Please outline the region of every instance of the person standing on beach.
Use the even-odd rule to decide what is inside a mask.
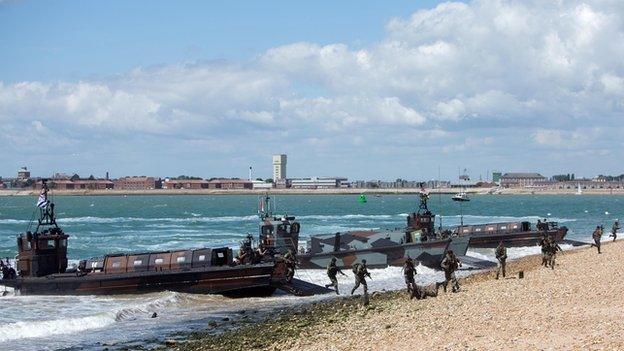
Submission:
[[[547,258],[548,256],[547,262],[550,267],[550,268],[554,270],[557,251],[562,251],[561,247],[551,238],[553,237],[549,237],[548,240],[547,249],[548,247],[547,254]]]
[[[601,254],[601,238],[603,234],[603,231],[601,226],[597,226],[593,233],[592,232],[592,237],[595,243],[590,245],[593,246],[597,247],[598,253]]]
[[[461,263],[452,250],[448,250],[444,258],[441,263],[441,267],[443,268],[445,275],[445,281],[443,284],[444,291],[447,292],[447,287],[449,282],[451,282],[452,288],[452,292],[456,293],[460,290],[460,286],[455,273],[458,268],[461,267]]]
[[[337,276],[338,273],[342,274],[343,276],[347,276],[337,267],[336,263],[337,259],[333,256],[330,262],[327,267],[327,275],[329,278],[331,282],[331,284],[329,284],[325,285],[326,288],[333,287],[335,288],[335,291],[338,296],[339,294]]]
[[[363,286],[365,299],[366,301],[368,297],[368,289],[366,279],[365,281],[366,276],[371,277],[367,269],[366,265],[366,261],[364,258],[360,263],[356,263],[353,267],[353,272],[355,275],[355,284],[350,294],[353,295],[356,289],[361,285]]]
[[[548,249],[549,242],[548,244],[548,239],[545,234],[540,240],[539,243],[540,247],[541,245],[542,261],[542,266],[547,267],[548,267],[548,253],[549,247]]]
[[[414,278],[416,271],[413,260],[409,256],[405,262],[403,266],[403,271],[405,282],[407,286],[407,290],[409,294],[411,300],[417,293],[417,289]]]
[[[617,237],[617,231],[620,229],[619,222],[618,220],[615,220],[614,224],[613,224],[610,237],[613,237],[613,241],[616,241]]]
[[[500,241],[495,253],[496,257],[498,261],[498,267],[496,275],[496,279],[499,279],[499,276],[502,270],[502,275],[504,279],[506,276],[506,267],[507,251],[502,241]]]

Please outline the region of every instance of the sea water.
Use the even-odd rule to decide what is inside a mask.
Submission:
[[[54,296],[17,296],[13,294],[0,298],[0,350],[32,350],[121,348],[134,345],[146,345],[204,328],[209,321],[223,319],[254,320],[249,311],[269,313],[293,304],[328,298],[332,296],[299,298],[278,294],[268,298],[231,299],[217,295],[195,295],[170,292],[162,292],[143,295],[94,297]],[[258,196],[240,195],[198,196],[58,196],[53,198],[59,224],[70,237],[68,254],[71,262],[113,252],[146,251],[223,246],[237,246],[246,234],[258,235],[257,207],[259,202]],[[547,218],[571,229],[567,238],[588,241],[595,225],[604,225],[607,233],[615,219],[624,217],[624,196],[567,196],[493,195],[473,196],[469,203],[452,202],[450,197],[433,195],[429,203],[430,209],[441,216],[443,226],[491,222],[528,220],[534,223],[539,219]],[[407,214],[417,209],[419,199],[416,195],[384,195],[380,197],[368,196],[366,204],[358,202],[359,196],[341,195],[275,196],[277,213],[295,215],[302,225],[302,243],[309,235],[359,229],[396,228],[404,226]],[[0,197],[0,257],[14,257],[16,253],[16,235],[35,225],[32,221],[36,216],[34,197]],[[400,266],[371,271],[370,291],[400,289],[404,287]],[[296,277],[319,284],[326,284],[324,270],[299,270]],[[419,265],[417,280],[423,284],[443,279],[441,273]],[[514,258],[539,252],[539,247],[509,248],[509,257]],[[472,256],[493,261],[493,249],[468,252]],[[347,277],[339,276],[342,292],[347,293],[353,285],[351,274]],[[154,312],[159,316],[151,319]]]

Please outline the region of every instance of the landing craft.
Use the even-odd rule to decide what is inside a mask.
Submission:
[[[169,290],[177,292],[207,294],[221,294],[235,296],[264,296],[272,294],[277,288],[296,294],[300,292],[286,281],[287,262],[282,257],[289,250],[297,250],[299,223],[292,217],[275,217],[263,211],[261,215],[260,238],[264,251],[261,255],[252,250],[250,235],[245,254],[237,261],[229,247],[191,249],[170,251],[109,254],[105,256],[81,261],[77,268],[68,268],[67,251],[69,236],[57,224],[54,212],[54,204],[47,199],[47,187],[43,181],[43,188],[38,204],[39,218],[34,232],[28,231],[17,236],[17,275],[4,274],[0,286],[13,288],[23,295],[87,295],[132,294]],[[308,291],[316,288],[308,284]]]
[[[438,269],[447,249],[452,250],[458,255],[465,255],[468,247],[469,237],[456,235],[449,231],[435,233],[434,222],[435,216],[429,210],[427,206],[428,194],[423,191],[420,195],[421,202],[418,212],[411,214],[407,219],[412,221],[413,226],[403,229],[399,229],[360,231],[355,231],[323,235],[315,235],[311,236],[303,253],[297,255],[301,268],[324,269],[333,257],[337,258],[337,265],[341,268],[349,267],[356,262],[366,259],[368,267],[381,268],[389,266],[402,266],[408,257],[418,261],[424,265]]]

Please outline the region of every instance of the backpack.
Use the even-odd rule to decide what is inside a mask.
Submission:
[[[352,270],[354,274],[358,274],[359,269],[360,265],[360,263],[355,263],[357,264],[353,265]]]

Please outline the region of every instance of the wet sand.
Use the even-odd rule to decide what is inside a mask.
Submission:
[[[423,300],[409,300],[404,291],[374,294],[369,307],[363,307],[357,299],[347,298],[315,304],[284,312],[261,323],[217,336],[195,335],[187,342],[176,347],[182,350],[257,349],[282,350],[412,350],[416,349],[519,350],[533,349],[546,350],[609,350],[624,349],[624,339],[621,334],[624,329],[624,299],[621,295],[624,290],[624,273],[621,268],[624,263],[624,241],[603,244],[603,253],[598,255],[595,248],[587,248],[559,253],[555,270],[540,267],[541,257],[531,256],[509,263],[508,279],[495,280],[493,271],[477,274],[462,280],[462,290],[457,294],[440,292],[440,296]],[[524,270],[525,279],[517,279],[519,270]]]

